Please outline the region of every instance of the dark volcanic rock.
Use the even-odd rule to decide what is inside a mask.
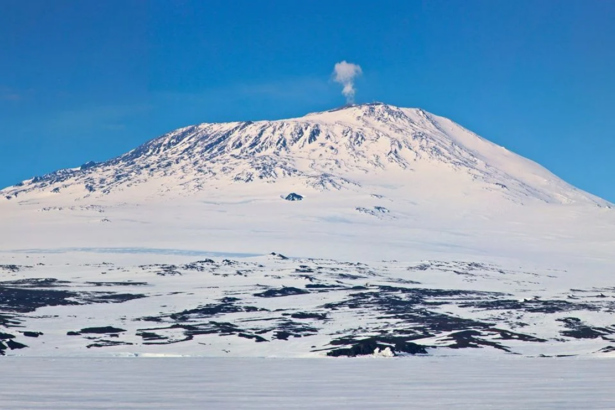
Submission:
[[[330,352],[330,355],[348,355],[371,354],[377,348],[382,349],[388,346],[394,352],[404,352],[403,347],[394,343],[433,337],[443,333],[448,335],[443,341],[453,342],[447,346],[455,349],[466,348],[491,347],[509,352],[508,347],[499,342],[503,340],[516,340],[528,342],[544,342],[545,340],[529,335],[496,328],[489,322],[461,317],[432,309],[449,304],[460,304],[479,303],[486,298],[489,303],[504,295],[499,293],[458,290],[395,287],[391,286],[379,286],[379,291],[361,292],[353,293],[344,301],[326,304],[320,308],[334,311],[343,308],[355,310],[358,315],[366,314],[373,318],[373,312],[379,312],[381,316],[376,317],[386,323],[394,319],[396,324],[394,330],[388,328],[382,331],[382,336],[372,337],[365,339],[356,339],[357,336],[349,336],[341,340],[349,345],[342,350]],[[410,347],[415,348],[414,343]]]
[[[133,345],[133,343],[127,342],[118,341],[104,340],[100,340],[95,343],[90,344],[85,347],[89,348],[87,349],[95,347],[98,348],[114,346],[129,345]]]
[[[306,284],[305,287],[307,289],[338,289],[343,287],[340,285],[319,284]]]
[[[206,323],[188,324],[177,323],[167,327],[140,329],[137,334],[142,336],[145,340],[147,338],[155,341],[144,344],[168,344],[181,342],[191,340],[196,336],[203,335],[217,334],[221,336],[236,336],[246,338],[253,339],[257,342],[266,342],[267,340],[248,329],[243,329],[232,323],[210,321]],[[159,342],[155,342],[156,339],[161,338],[154,332],[162,330],[170,330],[172,329],[182,329],[185,337],[180,340],[171,340]]]
[[[238,333],[237,336],[244,338],[251,339],[253,339],[257,342],[268,342],[268,340],[260,336],[252,334],[242,333]]]
[[[110,326],[106,326],[104,327],[93,327],[81,329],[79,333],[84,334],[82,333],[89,334],[102,334],[119,333],[127,331],[125,329],[117,328]]]
[[[0,332],[0,340],[6,340],[15,338],[15,336],[11,334],[5,333]]]
[[[144,317],[137,320],[156,322],[163,322],[171,320],[175,322],[184,322],[231,313],[267,311],[266,309],[259,308],[252,306],[244,306],[235,304],[241,299],[233,297],[225,297],[221,299],[219,304],[209,304],[165,315]]]
[[[558,319],[556,320],[564,323],[564,325],[568,330],[561,331],[560,333],[564,336],[580,339],[593,339],[611,334],[615,334],[615,328],[591,327],[583,323],[579,318],[569,317],[568,318]]]
[[[84,304],[95,303],[120,303],[132,300],[147,297],[142,294],[130,294],[122,293],[124,294],[116,293],[109,293],[95,292],[97,293],[87,295],[83,294],[83,296],[87,296],[87,298],[84,298]]]
[[[534,336],[528,335],[500,329],[493,328],[486,331],[490,332],[494,332],[498,334],[502,340],[517,340],[529,342],[535,342],[542,343],[548,341]]]
[[[43,334],[42,332],[24,331],[21,333],[26,337],[30,337],[37,338]]]
[[[3,270],[11,272],[17,272],[21,270],[21,267],[17,265],[11,264],[7,264],[9,265],[0,265],[0,270]]]
[[[284,319],[284,320],[279,321],[276,327],[272,329],[269,329],[269,331],[277,331],[276,336],[278,333],[282,335],[286,334],[288,335],[285,340],[290,336],[297,337],[301,337],[310,336],[318,333],[318,329],[312,326],[303,323],[297,322],[292,321]]]
[[[480,331],[474,330],[463,330],[465,331],[456,332],[449,335],[448,339],[455,342],[447,347],[455,349],[466,348],[478,348],[484,346],[488,346],[508,352],[511,352],[508,348],[498,343],[490,341],[480,338],[482,335]]]
[[[311,292],[293,287],[284,287],[277,289],[269,289],[263,292],[255,293],[254,296],[267,298],[274,297],[279,297],[296,295],[307,294]]]
[[[290,201],[299,201],[303,200],[304,197],[303,196],[296,193],[291,193],[284,197],[285,200]]]
[[[0,285],[0,292],[3,296],[0,300],[0,311],[7,312],[29,313],[34,311],[39,308],[47,306],[58,306],[77,305],[80,303],[73,299],[79,295],[75,292],[64,290],[32,289],[27,289],[7,287]]]
[[[50,278],[44,279],[29,279],[5,282],[0,282],[0,294],[3,296],[0,299],[0,312],[4,312],[27,313],[32,312],[39,308],[49,306],[64,306],[79,305],[95,303],[119,303],[131,300],[146,297],[142,294],[122,294],[110,292],[82,292],[55,288],[66,286],[69,282]]]
[[[66,285],[70,285],[70,281],[63,281],[53,278],[30,278],[28,279],[23,279],[11,281],[6,281],[0,282],[0,286],[3,286],[15,288],[50,288],[65,287]]]
[[[0,333],[0,356],[5,355],[5,351],[9,349],[12,350],[26,348],[27,346],[21,343],[15,341],[15,336],[11,334],[5,333]]]
[[[326,313],[317,313],[301,312],[297,312],[299,313],[295,313],[291,314],[291,317],[297,319],[312,319],[325,320],[327,317]]]
[[[169,315],[170,318],[176,321],[186,321],[191,319],[209,317],[221,314],[243,312],[253,312],[265,310],[252,306],[245,306],[235,305],[234,300],[229,303],[211,304],[192,309],[187,310]],[[228,298],[231,299],[237,299],[235,298]]]
[[[336,339],[329,344],[334,345],[351,345],[348,347],[335,349],[328,352],[327,355],[334,357],[346,356],[351,357],[373,354],[376,349],[383,350],[388,348],[392,351],[394,355],[404,354],[427,354],[426,346],[424,346],[408,341],[407,338],[397,337],[375,337],[360,339],[355,339],[351,337]]]
[[[142,332],[137,332],[137,336],[139,336],[143,338],[143,340],[147,341],[158,340],[167,340],[168,338],[164,336],[159,335],[153,332],[141,331]]]
[[[27,348],[29,346],[27,346],[11,339],[6,341],[6,345],[12,350],[19,349]]]
[[[563,300],[548,300],[536,299],[521,301],[508,299],[506,300],[491,300],[475,301],[459,305],[462,307],[472,307],[489,310],[518,310],[533,313],[553,313],[568,312],[576,310],[587,310],[594,311],[600,309],[589,304],[575,303]]]
[[[322,308],[336,310],[344,307],[352,309],[381,312],[383,319],[398,319],[400,323],[399,329],[410,328],[416,332],[428,335],[432,333],[463,330],[475,328],[488,328],[493,326],[492,324],[433,311],[426,308],[431,305],[437,306],[443,303],[437,300],[447,300],[452,298],[484,296],[490,293],[451,290],[412,288],[402,288],[387,286],[381,286],[379,292],[361,292],[352,294],[347,300],[341,302],[325,304]]]
[[[277,331],[274,336],[275,336],[276,339],[281,340],[288,340],[289,337],[292,336],[291,333],[284,331]]]
[[[98,287],[105,286],[112,286],[110,287],[119,286],[145,286],[149,284],[146,282],[131,282],[127,281],[129,282],[85,282],[88,284],[93,285]]]

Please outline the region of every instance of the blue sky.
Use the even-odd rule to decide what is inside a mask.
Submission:
[[[574,185],[615,202],[615,160],[615,23],[615,1],[363,1],[156,1],[0,0],[0,186],[5,186],[53,170],[111,158],[169,130],[194,123],[239,120],[278,119],[339,106],[345,102],[338,85],[330,81],[334,63],[345,60],[360,64],[364,75],[357,81],[357,102],[381,101],[399,106],[418,107],[449,118],[495,142],[536,161]]]

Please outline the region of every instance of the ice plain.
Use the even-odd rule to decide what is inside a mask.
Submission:
[[[615,395],[611,394],[614,380],[612,361],[570,358],[564,359],[484,359],[454,357],[330,359],[170,358],[99,358],[9,358],[2,359],[3,374],[10,374],[3,381],[0,391],[0,401],[3,409],[20,410],[48,409],[85,410],[118,408],[130,410],[143,409],[202,409],[215,410],[238,409],[433,409],[470,410],[505,409],[546,410],[609,410],[615,408]]]

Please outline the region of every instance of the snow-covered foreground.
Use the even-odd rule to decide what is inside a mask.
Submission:
[[[615,291],[609,275],[580,276],[576,270],[504,265],[475,261],[382,261],[369,264],[313,258],[290,258],[280,254],[240,258],[158,254],[73,253],[0,255],[0,355],[23,356],[127,356],[156,354],[194,356],[257,357],[306,357],[371,355],[377,350],[398,355],[456,355],[460,354],[546,356],[581,355],[608,357],[615,355]]]
[[[526,359],[482,360],[458,358],[371,359],[349,360],[303,359],[236,359],[209,358],[119,359],[66,358],[54,359],[28,358],[3,358],[2,362],[3,380],[0,389],[0,408],[9,410],[42,409],[85,410],[119,408],[124,409],[221,409],[353,409],[456,409],[473,410],[490,409],[591,410],[615,408],[613,361],[608,360],[554,359],[530,360]]]

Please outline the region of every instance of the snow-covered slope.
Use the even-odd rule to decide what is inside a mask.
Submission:
[[[482,138],[447,119],[419,110],[380,104],[355,105],[287,120],[197,125],[173,131],[107,162],[54,172],[2,190],[0,206],[0,351],[33,354],[87,354],[100,348],[113,354],[136,353],[220,355],[335,355],[391,347],[394,352],[448,352],[467,346],[524,354],[610,354],[614,338],[615,211],[608,202],[573,187],[536,164]]]
[[[296,184],[321,190],[361,187],[365,179],[389,180],[395,175],[394,184],[413,183],[415,178],[437,185],[450,179],[467,177],[464,185],[457,185],[457,190],[471,191],[479,189],[497,191],[502,197],[519,202],[537,200],[552,203],[593,203],[604,206],[605,202],[567,184],[538,165],[487,141],[447,119],[430,114],[420,109],[408,109],[378,104],[355,105],[290,120],[204,124],[178,129],[153,140],[119,157],[100,164],[88,163],[79,168],[64,170],[29,180],[3,191],[5,199],[19,199],[29,194],[65,193],[77,197],[96,197],[146,184],[149,193],[157,195],[205,191],[216,183],[250,183],[256,181],[273,183],[289,178]]]

